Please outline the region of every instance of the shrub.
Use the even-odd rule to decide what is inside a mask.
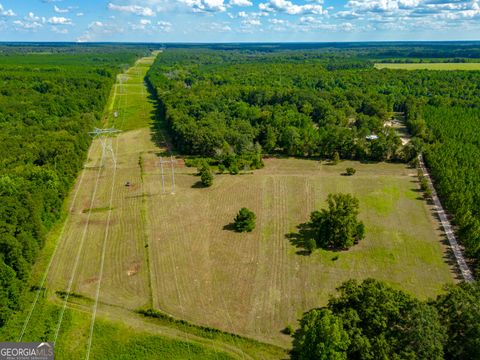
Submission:
[[[350,167],[346,168],[346,174],[349,176],[351,176],[355,174],[356,173],[356,169],[352,168],[353,167]]]
[[[201,171],[200,169],[201,182],[205,187],[209,187],[213,185],[213,175],[209,167],[202,167]]]
[[[237,215],[234,220],[234,225],[235,231],[240,232],[249,232],[253,231],[255,227],[256,215],[250,210],[246,208],[242,208]]]

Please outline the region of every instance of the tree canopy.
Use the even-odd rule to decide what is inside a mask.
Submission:
[[[300,322],[300,327],[294,335],[293,357],[300,359],[386,359],[443,359],[445,336],[445,331],[435,308],[381,282],[373,279],[368,279],[360,283],[354,280],[347,281],[338,288],[339,295],[331,298],[326,307],[306,312]]]
[[[359,212],[359,201],[350,194],[329,194],[327,199],[328,209],[324,209],[312,212],[309,225],[312,230],[318,247],[325,248],[332,248],[347,249],[365,237],[365,228],[363,223],[357,219]]]

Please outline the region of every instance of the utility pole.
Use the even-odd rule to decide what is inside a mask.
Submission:
[[[162,193],[165,194],[165,185],[164,170],[162,158],[161,156],[160,159],[161,172],[162,178]]]
[[[173,156],[169,157],[171,158],[171,162],[172,176],[172,184],[173,182],[172,195],[176,194],[175,193],[175,176],[174,161],[176,164],[176,162],[173,158]]]

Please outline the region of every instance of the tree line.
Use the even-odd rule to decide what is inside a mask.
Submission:
[[[61,216],[63,202],[85,160],[86,153],[91,141],[88,132],[98,124],[116,76],[124,64],[131,64],[139,53],[135,51],[114,51],[98,52],[93,49],[76,57],[70,54],[48,54],[21,56],[15,54],[16,48],[11,55],[0,57],[0,151],[2,155],[0,162],[0,326],[4,324],[12,311],[18,309],[20,295],[29,277],[31,266],[44,243],[47,232]]]
[[[340,285],[337,296],[332,296],[326,306],[312,310],[304,314],[300,321],[299,329],[293,334],[293,343],[292,358],[301,360],[344,359],[374,360],[381,359],[423,359],[427,360],[444,359],[478,359],[480,342],[480,287],[478,283],[462,283],[448,287],[445,293],[430,301],[421,301],[380,281],[368,279],[360,283],[355,280],[350,280]]]
[[[332,70],[330,58],[312,62],[304,62],[291,57],[291,51],[262,54],[237,51],[225,51],[181,49],[167,51],[158,58],[147,77],[155,92],[174,143],[182,153],[214,157],[220,152],[239,155],[255,153],[259,149],[264,153],[278,153],[294,156],[317,156],[331,159],[337,152],[342,159],[408,161],[412,155],[410,147],[404,148],[394,129],[384,125],[393,113],[405,111],[411,98],[423,100],[422,105],[477,106],[480,91],[474,84],[480,80],[478,72],[411,72],[348,67]]]

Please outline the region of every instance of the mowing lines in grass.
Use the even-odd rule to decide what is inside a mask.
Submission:
[[[115,183],[117,171],[117,162],[114,160],[114,164],[112,180],[109,203],[109,209],[110,209],[108,213],[105,231],[102,248],[100,267],[94,303],[89,335],[87,346],[86,357],[84,357],[88,360],[90,357],[91,348],[93,339],[93,334],[97,311],[100,291],[102,279],[103,277],[106,247],[107,241],[109,234],[111,217],[113,205],[113,196],[115,187]],[[122,129],[125,123],[125,111],[127,104],[127,95],[124,98],[124,110],[122,116],[122,123],[120,127]],[[117,136],[116,141],[116,148],[114,152],[112,147],[112,155],[115,159],[115,153],[118,154],[118,147],[119,141]],[[123,83],[122,88],[123,90]]]
[[[90,209],[88,213],[87,218],[82,235],[79,248],[78,248],[68,287],[63,303],[57,327],[54,338],[54,343],[56,343],[59,333],[68,301],[73,284],[74,279],[77,269],[87,232],[90,222],[90,220],[98,187],[99,181],[103,166],[105,157],[105,148],[103,148],[101,157],[100,164],[96,179],[92,196],[90,202]]]
[[[22,328],[18,341],[21,342],[24,335],[39,298],[41,290],[44,285],[55,256],[57,252],[59,244],[64,234],[70,213],[74,210],[74,208],[78,194],[82,186],[83,181],[85,173],[83,169],[78,184],[73,196],[71,204],[69,208],[68,213],[56,242],[54,249],[46,269],[45,270],[40,284],[37,290],[36,295],[26,319]],[[87,160],[89,159],[91,152],[92,146],[90,146],[87,155]]]
[[[94,326],[96,317],[98,302],[103,274],[104,268],[105,256],[107,240],[109,235],[110,223],[112,211],[114,190],[117,170],[117,165],[115,161],[114,164],[111,190],[110,192],[109,209],[103,242],[100,268],[99,277],[97,285],[94,304],[93,309],[92,319],[91,321],[89,338],[87,347],[86,358],[88,360],[90,356],[91,347],[92,343]],[[119,154],[118,153],[118,139],[117,137],[116,145],[116,149],[115,153]]]

